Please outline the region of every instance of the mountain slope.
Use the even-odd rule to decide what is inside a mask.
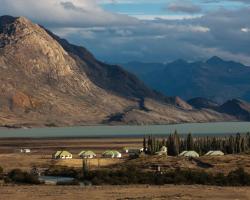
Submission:
[[[215,109],[219,107],[219,103],[218,105],[217,103],[207,99],[199,97],[195,98],[194,98],[187,101],[190,105],[197,109],[204,109],[202,108],[209,109]]]
[[[222,113],[225,113],[230,115],[234,115],[239,119],[249,121],[250,119],[250,103],[244,101],[239,99],[234,99],[229,101],[228,101],[220,106],[217,110],[218,111]]]
[[[108,65],[96,60],[92,54],[88,52],[85,48],[69,44],[66,40],[61,39],[47,30],[23,17],[16,18],[8,16],[2,16],[0,22],[0,122],[2,126],[24,126],[81,125],[106,123],[139,124],[193,122],[234,120],[234,117],[214,111],[201,111],[193,110],[191,106],[179,98],[166,97],[156,92],[151,90],[147,87],[133,75],[129,73],[117,66],[112,65]]]
[[[210,100],[203,98],[195,98],[190,100],[187,102],[195,108],[200,110],[204,109],[208,109],[213,110],[218,112],[227,114],[233,116],[238,119],[244,121],[250,121],[250,103],[240,99],[234,99],[227,101],[221,105],[218,104]]]
[[[196,62],[190,63],[183,60],[178,60],[168,64],[151,64],[151,71],[150,68],[150,64],[146,62],[145,66],[149,73],[143,73],[144,64],[142,63],[138,65],[132,65],[136,63],[129,63],[125,65],[128,70],[134,73],[149,86],[161,92],[166,95],[174,95],[172,96],[180,95],[181,98],[188,99],[198,97],[202,97],[214,100],[214,101],[222,103],[229,99],[240,98],[249,101],[250,99],[250,68],[239,63],[231,61],[225,61],[217,57],[213,57],[205,62]]]

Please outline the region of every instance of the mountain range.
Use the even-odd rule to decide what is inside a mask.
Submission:
[[[227,61],[215,56],[206,61],[194,62],[189,62],[180,59],[170,63],[165,64],[163,63],[154,63],[132,62],[124,64],[125,69],[135,74],[150,87],[166,95],[177,96],[177,95],[186,100],[198,97],[203,97],[219,103],[223,103],[229,99],[238,98],[248,101],[250,101],[250,67],[244,65],[240,63],[232,61]]]
[[[160,124],[192,122],[228,121],[245,120],[234,113],[214,109],[200,108],[198,109],[184,101],[178,97],[169,97],[162,94],[151,89],[142,82],[136,76],[116,65],[108,65],[96,59],[86,48],[74,45],[59,37],[43,27],[23,17],[2,16],[0,19],[0,126],[11,127],[58,126],[66,126],[98,124]],[[248,109],[247,105],[244,108]]]

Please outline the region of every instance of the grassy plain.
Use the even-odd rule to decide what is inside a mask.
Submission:
[[[8,199],[15,200],[77,200],[82,199],[99,200],[169,200],[212,200],[250,200],[250,187],[224,187],[202,186],[197,185],[189,186],[177,186],[173,185],[161,186],[135,185],[130,186],[106,186],[90,187],[84,188],[77,186],[6,186],[0,187],[0,199],[4,200]]]
[[[216,173],[220,172],[227,173],[239,167],[243,167],[246,171],[250,173],[250,155],[233,155],[217,156],[213,157],[203,156],[197,159],[189,159],[181,157],[163,157],[155,156],[145,157],[133,160],[129,160],[126,156],[122,159],[105,159],[100,157],[102,152],[108,149],[114,149],[122,152],[123,147],[141,147],[142,143],[142,138],[61,138],[59,139],[48,138],[44,139],[0,139],[0,165],[7,171],[15,168],[19,168],[25,170],[29,170],[34,166],[41,168],[46,168],[51,165],[58,165],[72,167],[82,167],[82,161],[77,154],[82,150],[92,150],[97,153],[98,158],[90,161],[90,165],[94,169],[98,167],[117,167],[130,164],[145,170],[154,170],[154,166],[159,166],[163,169],[174,169],[178,168],[185,169],[194,169],[203,170]],[[70,151],[73,155],[73,159],[69,160],[53,160],[51,155],[57,150],[62,150],[62,149]],[[31,154],[23,154],[19,152],[20,148],[31,148]]]
[[[194,185],[190,186],[177,186],[173,185],[157,186],[140,185],[122,186],[101,186],[97,187],[65,186],[32,186],[4,185],[0,187],[0,200],[12,199],[15,200],[24,200],[28,199],[37,200],[65,200],[92,199],[109,200],[113,199],[122,200],[150,200],[173,199],[194,200],[198,199],[229,200],[250,200],[250,187],[227,187],[205,186]],[[81,167],[83,161],[77,157],[78,151],[89,149],[95,151],[99,157],[104,150],[111,149],[115,149],[121,151],[123,147],[141,147],[142,142],[142,138],[68,138],[54,139],[50,138],[42,139],[19,139],[0,139],[0,166],[4,167],[5,173],[14,168],[18,168],[29,171],[34,166],[41,168],[46,168],[51,165],[58,165],[74,167]],[[163,157],[153,156],[130,160],[126,157],[122,159],[95,159],[91,161],[92,169],[97,168],[99,163],[100,167],[118,167],[125,165],[133,165],[145,170],[154,170],[154,166],[161,166],[162,169],[173,169],[178,168],[187,169],[203,170],[214,173],[222,172],[226,173],[239,167],[244,167],[247,172],[250,172],[250,155],[230,155],[215,157],[201,157],[195,160],[191,160],[186,158],[176,157]],[[74,160],[51,160],[52,153],[61,149],[66,149],[73,153]],[[30,148],[32,152],[29,154],[22,154],[19,152],[20,148]]]

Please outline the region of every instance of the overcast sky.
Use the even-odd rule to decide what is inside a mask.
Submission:
[[[71,42],[80,45],[85,46],[101,60],[114,63],[119,62],[137,61],[152,62],[166,62],[181,58],[191,61],[198,60],[203,60],[215,55],[219,56],[225,59],[234,60],[250,65],[250,0],[40,0],[0,0],[0,15],[4,15],[25,16],[36,22],[45,26],[57,34],[67,39]]]

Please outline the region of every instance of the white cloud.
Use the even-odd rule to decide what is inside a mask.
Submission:
[[[167,8],[169,11],[178,12],[194,14],[195,13],[199,13],[203,10],[202,9],[199,5],[194,4],[192,1],[188,0],[182,1],[184,0],[176,0],[174,1],[169,4],[168,4]]]
[[[131,15],[134,17],[141,20],[154,20],[158,19],[169,20],[179,20],[192,19],[201,17],[203,15],[166,15],[168,14],[164,15],[151,15],[141,14],[137,14],[135,15]]]
[[[39,23],[42,23],[50,26],[75,27],[93,26],[112,25],[116,25],[121,24],[125,25],[138,23],[137,19],[125,15],[113,13],[108,12],[102,9],[98,4],[96,0],[44,0],[40,1],[32,0],[0,0],[0,15],[9,14],[7,15],[21,16],[25,16]]]
[[[220,9],[219,11],[207,12],[203,15],[191,14],[190,13],[184,14],[171,15],[166,12],[166,15],[150,15],[140,14],[130,17],[124,14],[111,13],[104,10],[100,7],[100,3],[108,0],[4,0],[0,0],[0,15],[8,14],[16,16],[23,15],[47,27],[56,33],[74,43],[85,46],[93,52],[99,58],[105,61],[116,62],[120,62],[132,60],[155,61],[170,61],[179,58],[190,60],[196,60],[202,58],[206,58],[215,55],[221,56],[227,59],[231,58],[246,63],[250,63],[250,50],[249,45],[250,41],[249,34],[244,34],[250,32],[250,9],[247,7],[240,10],[232,10]],[[141,2],[150,0],[137,0]],[[121,2],[126,0],[115,0]]]
[[[241,28],[241,31],[246,33],[250,32],[250,28]]]

